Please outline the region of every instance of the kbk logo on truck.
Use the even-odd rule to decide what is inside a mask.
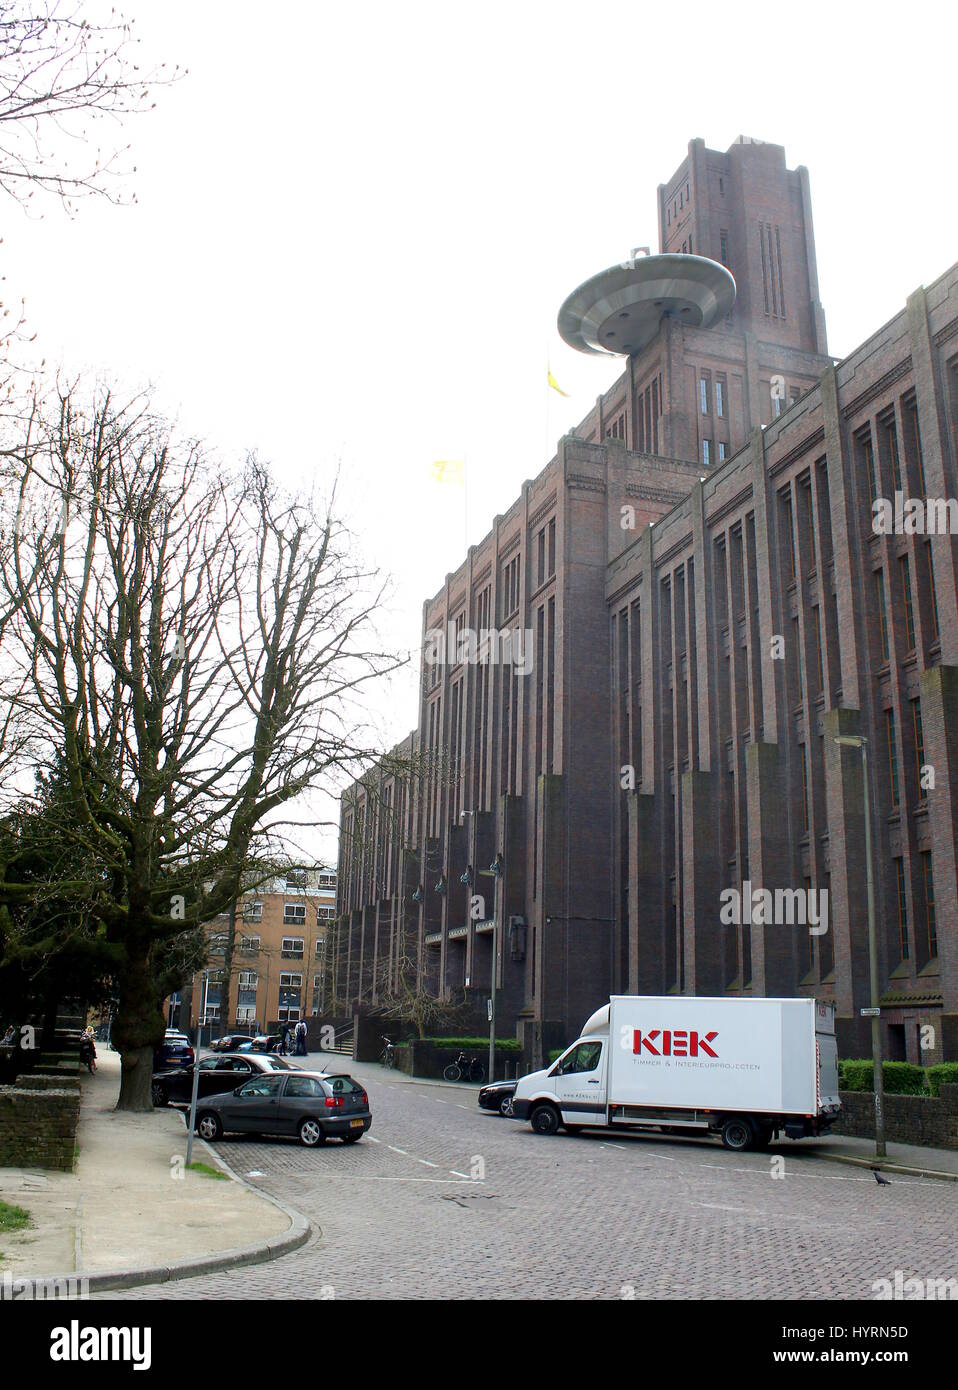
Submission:
[[[632,1032],[632,1053],[637,1054],[646,1052],[655,1056],[670,1057],[691,1057],[706,1056],[717,1059],[719,1053],[710,1046],[718,1036],[718,1031],[711,1031],[703,1035],[697,1031],[653,1029],[643,1034],[642,1030],[635,1028]]]

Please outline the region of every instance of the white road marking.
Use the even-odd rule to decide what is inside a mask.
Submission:
[[[428,1167],[433,1168],[438,1168],[439,1165],[423,1159],[416,1160],[421,1164]]]
[[[386,1145],[390,1150],[396,1153],[401,1155],[408,1156],[406,1151],[391,1145]]]
[[[469,1177],[469,1176],[455,1170],[448,1170],[454,1176],[465,1179],[469,1181],[474,1181],[476,1180]]]

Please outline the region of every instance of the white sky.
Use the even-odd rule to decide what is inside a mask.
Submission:
[[[29,324],[48,360],[155,386],[158,405],[232,458],[253,447],[290,483],[343,467],[343,501],[370,558],[396,579],[387,632],[398,649],[418,646],[422,604],[464,556],[463,491],[431,482],[432,459],[466,458],[469,469],[468,540],[477,542],[621,369],[565,348],[554,329],[559,302],[581,281],[644,243],[656,248],[656,188],[680,163],[693,136],[724,150],[740,132],[785,145],[788,164],[810,168],[820,285],[832,354],[845,355],[958,258],[951,66],[958,25],[941,4],[743,4],[652,7],[608,0],[525,0],[520,4],[287,3],[280,7],[233,0],[126,0],[123,11],[136,18],[144,65],[163,59],[189,68],[189,78],[158,96],[157,110],[129,122],[138,205],[121,209],[91,200],[69,221],[51,201],[41,222],[2,207],[0,255],[10,297],[26,295]],[[415,722],[415,671],[379,700],[385,739],[401,738]],[[566,402],[545,388],[545,358],[572,398]],[[323,835],[318,849],[335,854],[335,835]]]

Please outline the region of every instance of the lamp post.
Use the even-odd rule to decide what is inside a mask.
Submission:
[[[460,813],[460,822],[470,817],[470,831],[471,851],[469,855],[467,869],[460,877],[460,882],[467,886],[466,913],[466,922],[467,932],[472,919],[472,896],[475,877],[477,821],[475,810],[465,810]],[[474,943],[467,937],[468,948],[471,952]],[[469,977],[466,977],[466,985],[469,986]]]
[[[876,930],[869,774],[867,756],[867,739],[863,736],[843,735],[834,738],[836,744],[860,749],[862,762],[863,782],[868,938],[870,985],[870,1009],[873,1059],[875,1110],[875,1145],[876,1157],[886,1157],[884,1118],[884,1096],[882,1042],[880,1028],[880,998]]]
[[[493,877],[492,944],[490,1016],[489,1021],[490,1036],[489,1049],[489,1082],[494,1081],[495,1061],[496,992],[497,986],[498,943],[497,898],[498,880],[502,873],[502,855],[498,851],[488,871]]]
[[[194,1057],[191,1099],[188,1124],[188,1136],[186,1160],[186,1166],[189,1167],[192,1161],[193,1138],[195,1129],[198,1089],[199,1053],[200,1032],[201,1024],[198,1029],[197,1042],[194,1051]],[[204,971],[203,1008],[203,1021],[205,1022],[206,1001],[207,997],[209,972],[208,967]]]

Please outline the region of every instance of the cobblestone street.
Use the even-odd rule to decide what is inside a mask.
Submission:
[[[362,1142],[308,1151],[292,1140],[223,1140],[217,1148],[233,1169],[253,1182],[307,1215],[321,1233],[299,1251],[272,1263],[115,1294],[109,1298],[556,1298],[561,1299],[668,1298],[871,1298],[878,1278],[958,1278],[958,1184],[901,1176],[880,1188],[870,1172],[816,1158],[814,1142],[783,1143],[766,1154],[731,1154],[714,1142],[628,1135],[536,1136],[528,1126],[478,1110],[474,1089],[411,1082],[378,1068],[349,1063],[348,1070],[369,1088],[374,1127]],[[772,1177],[779,1156],[785,1156],[784,1177]]]

